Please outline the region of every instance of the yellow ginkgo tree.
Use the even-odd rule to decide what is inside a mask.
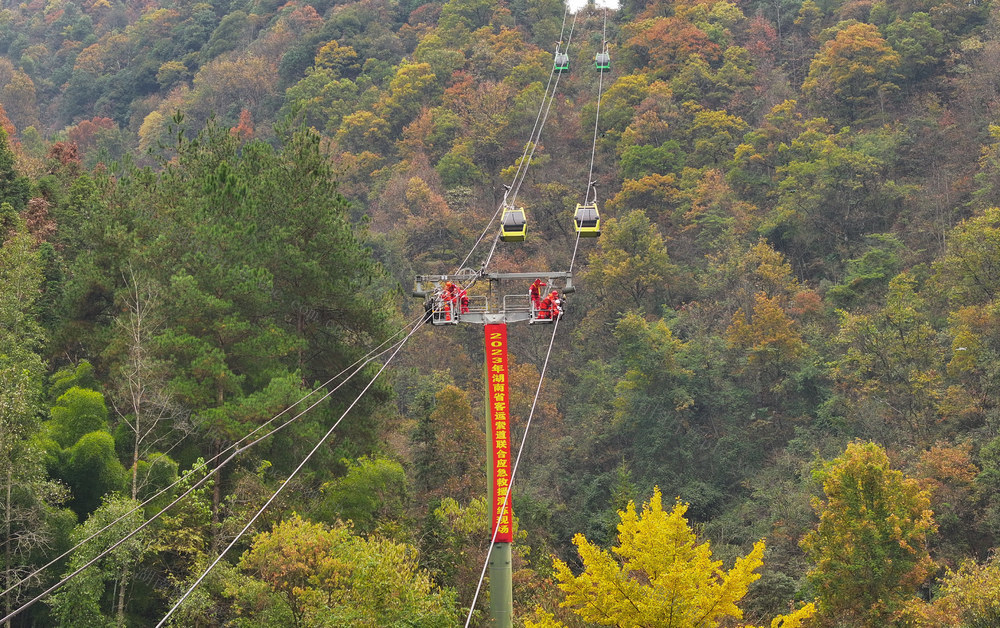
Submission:
[[[576,576],[564,562],[554,559],[556,576],[566,599],[560,605],[570,609],[588,623],[625,628],[653,627],[664,628],[707,628],[717,626],[728,618],[742,619],[743,613],[738,604],[747,592],[749,585],[761,577],[756,571],[763,563],[764,541],[757,542],[749,554],[737,559],[731,570],[722,570],[722,561],[713,560],[709,542],[699,544],[685,517],[688,505],[678,501],[670,512],[663,510],[661,492],[656,488],[650,501],[644,504],[640,515],[633,501],[619,515],[617,544],[608,552],[591,543],[580,533],[573,538],[585,569]],[[771,624],[772,628],[796,628],[816,611],[813,604],[807,604],[792,614],[775,618]],[[527,628],[552,628],[563,626],[550,614],[539,609],[537,622],[526,621]]]

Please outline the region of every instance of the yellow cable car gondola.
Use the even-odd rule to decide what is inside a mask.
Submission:
[[[523,242],[526,238],[526,220],[524,208],[505,207],[500,222],[501,228],[500,239],[505,242]]]
[[[574,216],[574,221],[575,231],[582,237],[599,237],[601,233],[600,230],[600,217],[596,202],[592,203],[577,204]]]

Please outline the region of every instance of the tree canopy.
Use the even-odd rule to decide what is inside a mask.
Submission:
[[[513,547],[514,620],[583,625],[585,591],[599,591],[618,624],[663,618],[662,590],[684,591],[683,622],[725,625],[994,625],[989,592],[1000,535],[1000,263],[1000,56],[994,3],[637,1],[572,8],[551,0],[395,2],[360,0],[220,1],[26,0],[0,9],[0,602],[7,615],[110,545],[111,537],[76,543],[135,507],[113,534],[148,521],[145,533],[12,619],[11,626],[154,624],[267,504],[171,621],[176,625],[455,624],[471,604],[485,558],[487,444],[481,337],[471,325],[420,326],[421,305],[408,297],[414,277],[471,269],[521,274],[526,280],[460,280],[475,304],[523,300],[534,273],[573,272],[559,324],[509,325],[511,430],[521,461],[512,494],[518,532]],[[505,200],[525,210],[529,236],[521,243],[497,241],[495,217]],[[577,238],[572,221],[576,204],[594,201],[601,212],[601,238]],[[641,542],[666,530],[686,553],[684,562],[657,563]],[[554,72],[555,45],[570,57],[570,72]],[[789,615],[789,604],[814,602],[815,616]],[[488,600],[478,597],[472,623],[484,623]],[[307,549],[315,541],[333,561],[313,560]],[[593,65],[601,50],[612,56],[608,72]]]

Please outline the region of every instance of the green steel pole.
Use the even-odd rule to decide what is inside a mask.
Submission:
[[[490,602],[491,626],[495,628],[512,628],[513,613],[512,608],[512,584],[511,543],[495,543],[493,549],[489,565],[490,589]]]

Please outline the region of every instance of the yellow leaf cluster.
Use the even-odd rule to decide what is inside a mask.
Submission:
[[[746,595],[749,585],[761,577],[757,572],[763,563],[764,541],[757,542],[749,554],[737,559],[730,571],[723,570],[721,561],[713,560],[709,542],[699,543],[684,516],[689,506],[678,501],[670,512],[663,510],[661,492],[655,488],[651,500],[638,512],[633,502],[620,514],[617,543],[609,552],[591,543],[580,533],[573,539],[584,565],[583,572],[575,576],[566,563],[555,559],[556,576],[566,597],[561,606],[571,609],[585,621],[600,625],[623,627],[656,626],[667,628],[690,628],[716,626],[730,618],[741,619],[743,614],[737,603]],[[772,628],[796,628],[816,611],[810,604],[789,615],[776,618],[771,624]],[[551,614],[539,611],[535,622],[526,622],[527,628],[554,628],[561,625]]]

